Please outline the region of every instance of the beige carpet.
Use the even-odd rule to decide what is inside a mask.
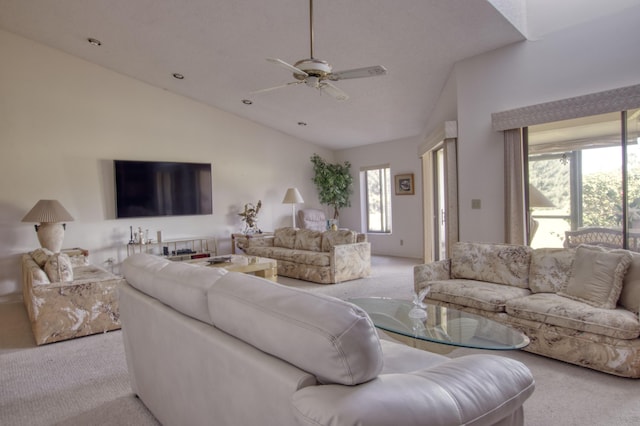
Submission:
[[[25,425],[157,425],[155,419],[132,393],[129,385],[120,331],[86,337],[39,347],[35,347],[22,303],[0,303],[0,426]],[[526,426],[573,425],[640,425],[640,380],[623,379],[519,351],[493,352],[523,361],[532,371],[536,380],[536,391],[525,404]],[[410,298],[412,291],[412,267],[416,260],[376,257],[373,262],[374,270],[371,277],[337,285],[316,285],[280,277],[282,283],[345,298],[361,296],[383,296]],[[481,351],[466,349],[456,349],[448,355],[456,357]]]

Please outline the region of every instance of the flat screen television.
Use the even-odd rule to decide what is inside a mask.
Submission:
[[[147,161],[114,160],[116,207],[116,218],[149,217],[191,215],[203,215],[212,214],[212,179],[210,163],[167,162]]]

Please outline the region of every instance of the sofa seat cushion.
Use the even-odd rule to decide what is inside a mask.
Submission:
[[[504,312],[506,302],[511,299],[523,297],[530,294],[530,290],[500,284],[464,279],[452,279],[448,280],[434,281],[430,283],[431,289],[427,297],[431,299],[479,309],[483,311],[496,312]]]
[[[566,286],[571,275],[572,267],[575,257],[576,249],[572,248],[539,248],[532,251],[531,259],[529,283],[531,291],[535,293],[547,292],[548,293],[556,293]]]
[[[207,298],[207,290],[223,276],[229,272],[222,268],[206,267],[180,262],[173,262],[155,255],[143,254],[134,254],[126,259],[121,266],[124,277],[130,285],[144,293],[157,299],[163,303],[186,315],[207,323],[212,324],[209,312]]]
[[[330,265],[330,254],[331,253],[288,249],[280,247],[252,247],[246,252],[251,255],[264,257],[277,260],[290,262],[298,264],[324,267]]]
[[[532,249],[527,246],[505,244],[458,242],[453,245],[451,257],[451,278],[467,279],[501,284],[523,288],[529,288],[529,269]]]
[[[375,378],[383,369],[383,355],[376,329],[367,314],[357,306],[336,298],[285,286],[250,275],[230,272],[219,280],[208,290],[208,302],[210,315],[216,327],[257,348],[314,375],[320,383],[354,385],[366,382]]]
[[[550,293],[538,293],[530,296],[509,300],[506,305],[506,310],[508,314],[514,317],[585,332],[607,336],[619,339],[634,339],[640,336],[640,322],[637,315],[625,309],[606,309],[593,307],[581,302]]]
[[[330,266],[330,253],[309,251],[295,250],[291,257],[292,261],[299,264],[315,266],[323,267]]]
[[[80,266],[73,268],[74,276],[74,284],[82,284],[88,282],[98,282],[113,279],[117,277],[110,272],[98,266],[89,264],[89,265]]]

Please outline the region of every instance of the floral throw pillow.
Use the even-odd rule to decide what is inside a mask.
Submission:
[[[50,255],[45,265],[44,270],[52,283],[59,282],[66,282],[73,281],[73,271],[70,259],[68,255],[60,253]]]

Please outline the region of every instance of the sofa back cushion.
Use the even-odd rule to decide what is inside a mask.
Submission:
[[[199,266],[181,262],[173,262],[158,256],[146,254],[136,254],[129,257],[123,262],[122,269],[123,274],[128,283],[135,288],[184,314],[210,324],[212,323],[209,313],[207,298],[207,291],[216,281],[227,273],[225,269],[219,268]]]
[[[50,284],[50,281],[44,270],[38,265],[30,254],[26,254],[22,256],[22,262],[23,274],[29,274],[31,278],[31,283],[33,286]],[[26,286],[26,281],[22,284]],[[26,275],[24,277],[26,280]]]
[[[333,297],[288,287],[250,275],[230,272],[209,289],[208,296],[210,315],[216,327],[259,349],[294,365],[316,376],[320,383],[354,385],[371,380],[379,374],[383,366],[382,350],[375,328],[365,312],[354,305]]]
[[[321,251],[322,245],[322,232],[308,229],[299,229],[296,233],[294,248],[298,250],[316,251],[317,252]]]
[[[571,275],[572,267],[575,256],[576,250],[572,248],[541,248],[532,250],[529,280],[530,289],[534,293],[556,293],[566,285]]]
[[[577,248],[571,276],[566,286],[557,293],[561,296],[566,297],[597,307],[605,309],[614,309],[621,293],[624,277],[632,261],[630,252],[623,250],[608,250],[602,247],[587,245],[581,245]]]
[[[74,278],[73,270],[69,256],[62,253],[56,253],[49,256],[44,266],[44,270],[51,282],[71,282]]]
[[[273,247],[281,247],[285,248],[294,249],[295,245],[297,230],[294,228],[288,227],[283,228],[279,228],[274,231],[274,240]]]
[[[346,244],[351,244],[356,243],[357,235],[356,231],[348,230],[328,230],[323,233],[322,246],[322,251],[329,252],[333,246],[337,245]]]
[[[48,258],[54,253],[49,250],[45,248],[38,248],[38,249],[31,251],[29,254],[40,268],[44,268],[45,265],[48,259]]]
[[[528,280],[531,255],[531,248],[520,245],[489,243],[457,242],[453,245],[451,259],[451,277],[459,279],[469,279],[513,286],[523,288],[529,288]]]
[[[623,288],[619,300],[619,304],[632,312],[639,313],[640,309],[640,253],[631,253],[632,257],[632,261],[623,280]]]

